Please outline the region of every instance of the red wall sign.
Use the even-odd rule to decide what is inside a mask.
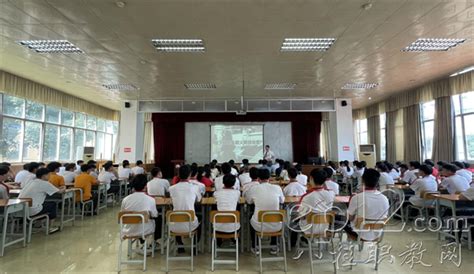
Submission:
[[[343,146],[342,149],[344,151],[350,151],[350,146]]]
[[[133,150],[131,148],[127,147],[125,148],[124,149],[125,154],[126,153],[129,153]]]

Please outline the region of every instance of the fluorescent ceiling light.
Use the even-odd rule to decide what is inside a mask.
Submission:
[[[412,52],[437,51],[446,51],[464,42],[467,39],[461,39],[439,38],[420,38],[415,41],[403,49],[401,51]]]
[[[371,89],[376,87],[380,84],[376,83],[347,83],[341,88],[344,89]]]
[[[322,51],[327,51],[335,42],[336,38],[285,38],[282,44],[281,49],[282,52],[301,52]]]
[[[204,52],[205,50],[204,44],[202,39],[152,39],[152,43],[155,48],[159,51],[166,52]]]
[[[293,90],[296,86],[298,84],[294,83],[270,83],[265,85],[265,90]]]
[[[103,84],[102,86],[107,89],[115,91],[132,91],[140,89],[136,86],[132,84]]]
[[[17,41],[17,43],[28,48],[37,52],[38,53],[84,53],[82,50],[67,40],[20,40],[22,41]]]
[[[470,67],[465,68],[461,70],[450,75],[450,77],[456,76],[462,74],[467,73],[473,71],[474,71],[474,66],[470,66]]]
[[[212,83],[189,83],[184,85],[187,89],[192,90],[205,90],[216,89],[216,85]]]

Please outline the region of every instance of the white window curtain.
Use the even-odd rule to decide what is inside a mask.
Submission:
[[[145,163],[154,163],[155,161],[154,156],[155,158],[154,147],[154,131],[152,118],[152,114],[150,113],[145,113],[144,120],[145,125],[144,126],[144,159]]]

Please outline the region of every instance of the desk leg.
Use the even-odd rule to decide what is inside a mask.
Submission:
[[[161,227],[162,225],[161,234],[161,255],[165,254],[164,253],[164,247],[166,242],[165,239],[165,224],[166,220],[165,211],[165,206],[161,206],[161,213],[160,213],[162,218],[162,222]]]
[[[457,217],[456,210],[456,203],[455,201],[451,201],[451,207],[453,220],[454,226],[454,235],[456,243],[459,244],[459,233],[457,225],[457,220],[456,215]]]
[[[73,214],[72,225],[75,226],[75,221],[76,211],[75,213],[76,209],[75,204],[76,199],[75,198],[76,193],[74,190],[72,197],[71,204],[73,213],[71,214]]]
[[[435,203],[436,207],[435,211],[436,211],[437,220],[442,224],[442,220],[440,210],[440,204],[439,199],[436,199]],[[441,229],[438,233],[438,240],[441,240]]]
[[[62,195],[62,203],[61,210],[60,227],[60,231],[62,231],[64,226],[64,216],[65,202],[66,200],[64,192]]]
[[[201,216],[202,214],[201,221],[201,231],[200,244],[199,242],[201,253],[204,253],[204,246],[206,230],[206,226],[204,218],[205,218],[205,210],[206,206],[205,205],[201,205]]]
[[[27,208],[27,204],[25,202],[23,209],[23,247],[26,247],[27,239],[27,217],[28,212]]]
[[[1,239],[0,244],[0,256],[1,258],[4,254],[4,251],[5,247],[6,237],[8,221],[8,215],[7,210],[8,212],[8,207],[4,207],[4,217],[3,222]]]

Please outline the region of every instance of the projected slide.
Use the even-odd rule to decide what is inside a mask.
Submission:
[[[244,159],[249,159],[250,163],[255,163],[263,157],[263,125],[253,125],[249,124],[247,125],[217,124],[215,125],[211,125],[211,160],[216,159],[220,162],[226,162],[232,159],[237,162],[240,162]]]

